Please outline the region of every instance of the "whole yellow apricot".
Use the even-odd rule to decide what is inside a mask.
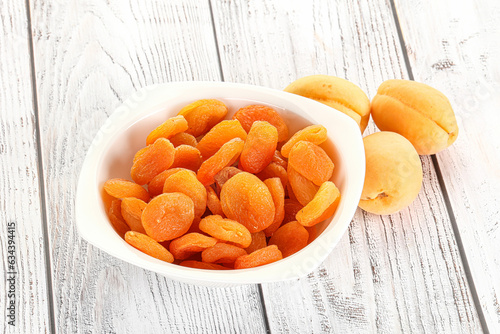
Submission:
[[[370,115],[370,101],[366,94],[356,85],[344,79],[333,76],[325,75],[312,75],[298,79],[285,88],[285,91],[306,97],[317,101],[339,110],[352,118],[356,121],[362,132],[364,131],[368,123]]]
[[[434,154],[448,147],[456,140],[458,133],[458,128],[454,112],[448,99],[439,91],[425,84],[407,80],[394,80],[384,81],[379,87],[376,95],[373,99],[371,105],[371,112],[373,120],[380,130],[397,132],[409,140],[420,155]]]
[[[423,176],[421,161],[413,145],[406,139],[397,133],[384,131],[371,134],[363,139],[365,149],[366,163],[366,171],[364,185],[359,206],[364,210],[373,213],[382,215],[395,213],[411,204],[417,196],[421,188]]]

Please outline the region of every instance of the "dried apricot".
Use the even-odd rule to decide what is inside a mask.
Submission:
[[[124,198],[121,203],[121,213],[123,218],[132,231],[138,232],[146,235],[146,231],[145,231],[141,221],[142,212],[147,205],[144,201],[136,198]]]
[[[149,199],[149,195],[147,191],[142,187],[134,182],[122,179],[115,178],[109,180],[104,183],[104,189],[107,193],[115,198],[119,198],[120,199],[128,197],[134,197],[142,200],[148,203]]]
[[[173,165],[172,163],[171,168],[185,168],[193,171],[197,171],[201,165],[203,161],[201,155],[201,154],[197,148],[187,145],[181,145],[175,148],[175,155]]]
[[[225,267],[221,265],[211,263],[207,263],[199,261],[189,260],[188,260],[181,262],[179,265],[186,267],[194,268],[199,269],[220,270],[229,270],[230,268]]]
[[[186,259],[192,255],[200,252],[207,248],[214,246],[218,241],[214,238],[210,237],[197,233],[190,233],[182,236],[176,239],[171,241],[169,249],[175,259],[182,260]]]
[[[302,141],[307,141],[317,145],[321,144],[327,140],[327,131],[325,127],[321,125],[311,125],[297,132],[283,145],[281,149],[281,153],[284,157],[288,158],[289,153],[292,148],[297,142]]]
[[[130,231],[125,234],[125,241],[137,249],[144,253],[160,260],[165,261],[171,263],[174,261],[174,257],[167,249],[147,235],[134,231]]]
[[[132,178],[137,184],[142,185],[149,183],[154,177],[170,167],[174,161],[175,153],[175,149],[168,139],[160,138],[154,142],[155,143],[137,152],[134,158],[131,173]]]
[[[170,176],[177,172],[186,169],[180,168],[172,168],[164,171],[159,174],[152,179],[148,184],[148,188],[149,194],[153,197],[163,193],[163,187],[166,179]]]
[[[239,257],[248,254],[245,250],[239,247],[232,245],[224,243],[218,243],[213,246],[204,250],[201,255],[203,262],[212,263],[233,263]]]
[[[150,237],[159,242],[174,239],[186,233],[193,221],[194,217],[194,203],[190,197],[181,193],[168,193],[159,195],[150,201],[144,210],[141,218],[144,229]]]
[[[244,145],[244,141],[239,138],[234,138],[226,143],[212,156],[203,162],[198,171],[197,176],[199,181],[206,186],[214,183],[214,176],[218,173],[224,168],[234,163],[239,157]]]
[[[264,231],[260,231],[260,232],[253,233],[251,234],[252,238],[252,241],[250,245],[246,248],[245,249],[248,254],[249,254],[257,250],[262,248],[267,247],[267,242],[266,237]]]
[[[259,173],[272,161],[278,141],[278,133],[275,127],[269,123],[264,121],[255,121],[252,125],[248,133],[243,150],[240,157],[240,162],[243,169],[244,170],[251,173]]]
[[[188,123],[183,116],[176,116],[168,119],[163,123],[155,129],[148,135],[146,140],[146,144],[149,145],[153,144],[157,139],[162,138],[170,139],[170,138],[179,133],[186,131],[188,128]]]
[[[303,205],[305,205],[311,201],[318,190],[319,186],[315,185],[314,183],[303,176],[299,173],[289,164],[288,167],[288,178],[290,185],[297,200]]]
[[[288,223],[292,221],[296,221],[296,214],[304,207],[297,200],[289,199],[285,199],[284,204],[284,210],[285,212],[283,221],[282,225]]]
[[[243,172],[242,170],[235,167],[230,166],[224,168],[220,171],[214,176],[214,180],[216,184],[218,189],[221,189],[224,183],[232,177],[237,174]]]
[[[256,176],[246,172],[242,172],[229,179],[223,186],[221,190],[220,198],[223,211],[227,217],[242,224],[252,233],[261,231],[271,225],[274,219],[275,211],[274,203],[270,192],[266,185]]]
[[[269,241],[269,245],[277,245],[279,250],[282,252],[283,257],[287,257],[295,253],[303,248],[308,245],[309,234],[305,227],[296,221],[292,221],[280,227],[272,236]]]
[[[234,264],[234,269],[242,269],[256,267],[261,266],[281,260],[283,257],[281,252],[276,245],[271,245],[264,248],[259,249],[255,251],[250,254],[241,256],[237,258]]]
[[[282,117],[272,108],[267,106],[261,105],[249,105],[238,110],[232,118],[239,120],[241,124],[247,133],[250,131],[252,124],[256,121],[266,121],[272,125],[277,128],[278,134],[278,141],[280,142],[284,141],[288,139],[288,128]]]
[[[199,225],[199,229],[213,237],[223,241],[231,242],[245,248],[249,246],[251,242],[251,235],[247,228],[243,225],[235,221],[230,219],[224,218],[218,215],[211,215],[202,219]]]
[[[289,154],[289,164],[300,174],[315,184],[319,186],[330,179],[333,173],[334,165],[332,161],[325,151],[320,147],[310,142],[304,141],[298,141],[292,148]]]
[[[110,207],[108,211],[108,216],[112,225],[119,235],[123,238],[126,232],[130,230],[129,226],[126,223],[122,216],[121,211],[121,200],[117,199],[114,199],[111,203]]]
[[[284,209],[285,193],[283,186],[279,178],[270,178],[265,180],[264,181],[265,185],[267,186],[272,196],[275,207],[275,214],[274,219],[272,224],[264,230],[266,236],[269,237],[279,228],[282,223],[285,213]]]
[[[192,135],[185,132],[182,132],[177,134],[170,138],[169,137],[170,142],[175,146],[173,147],[177,147],[181,145],[188,145],[194,147],[196,147],[198,143],[195,137]]]
[[[214,189],[210,186],[206,186],[207,196],[207,206],[211,213],[214,215],[224,216],[224,215],[220,201]]]
[[[197,178],[195,174],[188,170],[181,170],[168,177],[165,181],[163,189],[163,193],[182,193],[190,197],[194,204],[194,213],[195,217],[201,217],[206,210],[207,194],[205,186],[200,183]]]
[[[280,152],[281,151],[276,150],[273,156],[272,162],[277,164],[284,168],[286,171],[288,163],[287,161]]]
[[[197,137],[205,133],[225,117],[228,111],[227,107],[220,101],[213,99],[202,99],[194,102],[182,108],[178,114],[184,116],[188,123],[187,133]]]
[[[313,199],[298,212],[296,216],[297,221],[304,226],[312,226],[328,218],[334,214],[340,200],[341,195],[338,189],[333,182],[327,181],[322,184]]]
[[[198,149],[202,155],[203,159],[205,160],[209,158],[213,155],[226,143],[235,138],[238,138],[245,142],[247,134],[245,131],[237,120],[226,120],[219,123],[212,128],[199,142],[197,146]]]
[[[262,180],[265,180],[269,178],[279,177],[284,187],[289,183],[288,176],[287,170],[286,170],[280,165],[276,163],[272,162],[264,168],[261,172],[256,174],[257,177]]]

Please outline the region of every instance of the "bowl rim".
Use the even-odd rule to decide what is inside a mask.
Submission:
[[[111,114],[96,134],[87,152],[79,177],[75,202],[75,217],[78,230],[84,240],[115,257],[139,267],[153,271],[175,280],[204,285],[233,285],[266,283],[299,278],[308,274],[318,267],[332,251],[347,229],[355,213],[363,187],[365,170],[365,157],[361,131],[355,121],[340,111],[313,100],[283,91],[265,87],[236,83],[204,81],[191,81],[187,82],[174,82],[144,87],[126,100]],[[114,231],[103,209],[97,177],[100,163],[107,146],[116,134],[129,128],[142,119],[159,112],[158,107],[168,101],[173,101],[184,93],[195,90],[199,93],[205,91],[208,96],[222,89],[229,98],[248,98],[280,106],[293,113],[306,116],[316,124],[323,124],[327,129],[332,143],[343,157],[347,165],[345,177],[346,186],[336,212],[328,226],[315,240],[302,250],[282,260],[266,265],[254,268],[235,270],[213,271],[190,268],[168,263],[154,258],[143,253],[129,245]],[[338,138],[330,131],[340,128],[348,134]],[[106,240],[110,228],[119,240]],[[95,233],[104,228],[107,233]],[[103,214],[107,224],[102,224]],[[236,93],[240,97],[230,96]],[[102,208],[97,210],[89,208]]]

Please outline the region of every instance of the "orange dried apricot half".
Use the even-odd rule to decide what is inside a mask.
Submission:
[[[195,137],[192,135],[185,132],[182,132],[177,134],[170,138],[169,137],[170,142],[175,146],[173,147],[177,147],[181,145],[188,145],[194,147],[196,147],[198,143]]]
[[[212,128],[199,142],[197,146],[198,149],[202,155],[203,159],[205,160],[209,158],[213,155],[226,143],[235,138],[238,138],[245,142],[247,134],[245,131],[237,120],[226,120],[219,123]]]
[[[272,108],[267,106],[261,105],[249,105],[238,110],[232,118],[239,120],[241,124],[247,133],[250,131],[252,124],[256,121],[265,121],[277,128],[278,134],[278,141],[281,142],[287,140],[288,136],[288,128],[285,122],[281,116]]]
[[[305,227],[296,221],[292,221],[280,227],[272,236],[269,241],[269,245],[277,245],[278,249],[282,252],[283,257],[287,257],[295,253],[303,248],[308,245],[309,234]]]
[[[332,161],[325,151],[320,147],[310,142],[304,141],[299,141],[294,145],[289,154],[289,165],[293,167],[296,171],[309,180],[319,186],[330,179],[333,173],[334,165]]]
[[[266,236],[263,230],[259,232],[253,233],[251,234],[252,238],[252,242],[250,244],[246,249],[245,247],[246,252],[249,254],[259,249],[267,247],[267,243]]]
[[[307,141],[317,145],[321,144],[327,140],[327,131],[325,127],[321,125],[311,125],[297,132],[282,146],[281,150],[281,154],[286,158],[288,158],[289,153],[292,148],[297,142],[302,141]]]
[[[183,132],[188,129],[188,124],[186,120],[183,116],[176,116],[168,119],[163,123],[151,132],[147,137],[146,141],[146,145],[150,145],[154,143],[157,139],[162,138],[170,139],[170,138],[179,133]]]
[[[221,190],[220,198],[223,211],[227,217],[242,224],[252,233],[261,231],[271,225],[274,219],[275,209],[272,196],[268,188],[259,178],[252,174],[246,172],[242,172],[229,179],[223,186]]]
[[[171,263],[174,261],[174,257],[167,249],[147,235],[134,231],[130,231],[125,234],[125,241],[137,249],[144,253],[160,260],[165,261]]]
[[[341,197],[340,192],[333,182],[327,181],[321,185],[318,191],[312,200],[299,211],[296,216],[297,221],[304,226],[313,226],[322,221],[332,216],[335,212]]]
[[[264,169],[273,159],[278,141],[278,133],[276,128],[268,122],[262,121],[255,121],[252,125],[248,133],[243,150],[240,157],[240,162],[242,169],[253,174],[258,173]]]
[[[167,178],[165,181],[163,189],[163,193],[182,193],[190,197],[194,204],[194,213],[195,217],[201,217],[206,209],[207,195],[206,188],[197,179],[195,174],[188,170],[181,170]]]
[[[255,251],[250,254],[241,256],[237,258],[234,264],[234,269],[242,269],[256,267],[261,266],[281,260],[283,257],[281,252],[276,245],[271,245],[264,248],[259,249]]]
[[[211,213],[214,215],[224,216],[219,198],[216,193],[214,189],[210,186],[206,186],[207,196],[207,206]]]
[[[104,190],[110,195],[115,198],[119,198],[120,199],[128,197],[134,197],[142,200],[148,203],[149,199],[149,195],[147,191],[142,187],[134,182],[122,179],[115,178],[109,180],[104,183]]]
[[[169,249],[175,259],[179,260],[183,260],[188,258],[192,255],[200,252],[207,248],[214,246],[217,242],[216,238],[209,237],[202,234],[196,233],[188,233],[176,239],[171,241]]]
[[[171,168],[185,168],[193,171],[197,171],[201,165],[203,161],[201,155],[201,154],[197,148],[187,145],[181,145],[175,148],[175,155],[173,165],[172,163]]]
[[[108,217],[112,225],[118,234],[123,238],[126,232],[130,230],[129,226],[127,225],[122,216],[121,211],[121,200],[117,199],[112,200],[112,201],[108,211]]]
[[[171,240],[181,236],[187,232],[193,221],[194,217],[194,203],[190,197],[182,193],[167,193],[159,195],[150,201],[144,210],[141,218],[143,226],[148,235],[157,241],[161,242],[167,240]]]
[[[275,214],[274,219],[272,224],[264,230],[266,236],[269,237],[279,228],[282,223],[284,217],[285,211],[284,212],[285,192],[283,186],[279,178],[271,178],[264,180],[265,185],[267,186],[272,196],[275,207]]]
[[[137,152],[134,158],[131,173],[132,178],[137,184],[142,185],[149,183],[154,177],[170,167],[174,161],[175,153],[175,149],[168,139],[160,138],[153,143]]]
[[[243,149],[244,143],[240,138],[234,138],[226,143],[212,156],[203,162],[198,171],[197,175],[198,179],[202,184],[206,186],[214,183],[214,176],[224,168],[234,163],[238,158],[240,154]]]
[[[227,107],[220,101],[213,99],[202,99],[194,102],[182,108],[178,114],[184,116],[188,123],[187,133],[197,137],[204,134],[225,117],[228,111]]]
[[[224,243],[218,243],[213,246],[204,250],[201,255],[203,262],[212,263],[233,263],[239,257],[248,254],[245,250],[239,247],[232,245]]]
[[[305,205],[313,199],[319,188],[320,187],[314,184],[314,183],[303,176],[299,173],[289,164],[288,167],[288,180],[294,195],[301,205]]]
[[[147,205],[147,203],[139,199],[135,198],[124,198],[121,203],[121,213],[123,218],[132,231],[138,232],[146,235],[146,232],[143,227],[141,219],[142,213],[144,209]]]
[[[225,241],[231,242],[245,248],[249,246],[251,242],[251,235],[247,228],[243,225],[235,221],[230,219],[224,218],[218,215],[211,215],[202,219],[199,225],[200,230],[220,240]]]

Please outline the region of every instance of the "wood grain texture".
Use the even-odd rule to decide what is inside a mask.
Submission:
[[[28,25],[25,2],[6,0],[0,7],[0,174],[0,254],[2,273],[0,281],[0,312],[1,318],[0,333],[48,333],[50,327],[45,257],[41,214],[39,180],[37,160],[36,126],[31,83]],[[8,251],[9,241],[15,241],[15,275],[10,274],[7,255],[13,255]],[[6,316],[10,300],[15,300],[16,313],[15,326],[9,325]],[[15,277],[15,298],[8,297],[11,291],[7,278]],[[8,237],[8,222],[16,225],[12,239]]]
[[[234,333],[259,333],[265,331],[257,286],[248,286],[224,289],[197,287],[176,282],[119,261],[81,240],[75,228],[73,204],[80,167],[93,137],[111,112],[127,97],[143,86],[177,80],[219,80],[219,69],[208,3],[191,0],[181,1],[131,1],[110,3],[104,0],[69,1],[32,1],[32,17],[37,85],[42,133],[42,147],[51,238],[55,303],[56,329],[62,333]]]
[[[500,2],[479,0],[475,1],[423,1],[416,3],[396,1],[397,11],[415,80],[426,83],[444,92],[449,98],[456,113],[459,126],[459,136],[453,146],[437,155],[438,160],[471,272],[488,328],[491,333],[500,333],[500,236],[500,201],[498,197],[500,190],[500,136],[497,128],[500,123],[500,97],[498,93],[500,86]],[[422,26],[433,33],[422,37]]]
[[[354,332],[358,333],[431,332],[480,332],[481,328],[465,276],[452,228],[431,160],[423,156],[424,180],[423,188],[418,198],[409,208],[390,216],[376,216],[358,210],[345,236],[323,265],[305,278],[296,281],[263,285],[265,304],[272,332],[288,333],[307,332]],[[356,83],[372,97],[380,83],[388,78],[408,78],[390,4],[383,1],[328,2],[324,1],[263,1],[241,2],[212,0],[224,78],[228,81],[252,83],[281,89],[297,78],[313,74],[329,74],[343,77]],[[372,123],[367,134],[376,130]]]

